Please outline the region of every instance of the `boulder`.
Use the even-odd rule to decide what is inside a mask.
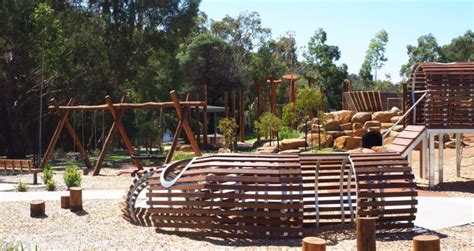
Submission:
[[[375,151],[371,149],[366,148],[362,148],[362,153],[375,153]]]
[[[381,128],[383,129],[387,129],[391,128],[394,124],[392,123],[381,123]]]
[[[341,125],[342,124],[343,124],[351,122],[351,120],[354,114],[354,112],[349,110],[342,110],[330,113],[331,115],[332,120],[339,121]]]
[[[340,126],[340,122],[336,120],[331,120],[327,121],[327,122],[325,126],[325,130],[328,131],[339,131],[341,130]]]
[[[403,116],[395,116],[391,118],[391,123],[395,123]]]
[[[279,154],[298,154],[302,151],[299,149],[292,149],[288,150],[280,151]]]
[[[274,144],[271,146],[264,146],[260,148],[257,149],[257,153],[275,153],[277,152],[277,148],[276,143],[275,141]]]
[[[403,131],[404,128],[403,125],[399,125],[395,126],[392,130],[392,131],[399,132]]]
[[[362,128],[363,128],[363,124],[361,123],[353,123],[352,125],[352,129],[355,130]]]
[[[340,136],[342,137],[337,138],[334,143],[334,148],[337,149],[354,150],[352,149],[360,148],[362,145],[362,138],[360,137]]]
[[[388,136],[390,137],[394,137],[398,136],[399,132],[395,131],[392,130],[389,134]]]
[[[373,146],[371,149],[376,152],[381,152],[385,151],[385,147],[381,146]]]
[[[392,143],[395,138],[396,137],[392,137],[390,136],[384,139],[384,145],[387,145]]]
[[[373,131],[381,133],[381,127],[370,127],[366,129],[369,131],[367,132],[372,132]]]
[[[314,124],[311,125],[311,130],[314,131],[316,131],[317,133],[318,129],[323,129],[320,131],[324,131],[322,130],[324,129],[322,125]]]
[[[340,125],[340,128],[343,130],[352,130],[352,123],[347,123]]]
[[[368,112],[358,112],[352,117],[351,122],[354,123],[358,123],[363,124],[367,121],[371,120],[372,118],[372,114]]]
[[[360,129],[353,130],[353,136],[359,137],[363,137],[367,132],[367,129],[363,128],[358,128]]]
[[[177,151],[190,152],[194,151],[193,150],[192,146],[189,144],[181,144],[183,145],[179,145],[177,148]]]
[[[456,142],[454,141],[449,141],[444,143],[445,148],[455,149],[456,147]]]
[[[401,112],[400,108],[396,107],[392,107],[390,111],[394,113],[395,113],[399,114],[397,113]]]
[[[221,148],[219,148],[218,151],[218,153],[231,153],[231,150],[229,148],[225,147]]]
[[[319,118],[318,117],[314,117],[313,119],[312,117],[312,121],[311,119],[312,124],[318,124],[319,120]]]
[[[397,115],[397,114],[390,111],[380,111],[372,114],[372,120],[375,120],[384,123],[389,123],[391,122],[391,118]]]
[[[305,139],[298,139],[295,138],[291,139],[283,139],[280,143],[280,150],[283,151],[293,149],[297,149],[300,147],[304,147],[305,145]]]
[[[443,133],[443,142],[447,142],[451,141],[451,139],[449,135],[450,134],[445,133],[444,135]],[[434,137],[435,141],[439,141],[439,135],[435,135]]]
[[[373,121],[367,121],[363,124],[365,125],[362,127],[367,129],[371,127],[379,127],[380,129],[381,125],[380,121],[375,121],[371,120]]]
[[[320,134],[321,140],[321,147],[325,147],[324,148],[328,147],[332,147],[334,142],[334,138],[330,135],[324,134]],[[309,135],[308,136],[308,145],[311,146],[319,146],[319,134],[317,133],[313,133]]]
[[[326,134],[331,135],[334,139],[345,135],[345,132],[343,131],[327,131]]]

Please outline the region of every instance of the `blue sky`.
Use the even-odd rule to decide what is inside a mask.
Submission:
[[[406,44],[415,45],[419,36],[431,33],[437,38],[438,44],[443,45],[450,42],[453,38],[463,34],[469,29],[474,30],[474,0],[419,0],[415,1],[401,0],[394,1],[384,0],[363,0],[359,1],[339,0],[209,0],[203,0],[200,9],[206,13],[210,19],[219,20],[228,15],[235,17],[240,13],[246,11],[256,11],[260,14],[263,26],[272,29],[272,38],[277,38],[289,31],[294,32],[298,47],[298,52],[301,56],[303,48],[318,27],[322,27],[328,34],[328,44],[340,46],[341,54],[340,63],[347,63],[350,73],[358,73],[370,40],[380,29],[385,29],[389,35],[389,41],[386,48],[386,56],[388,60],[383,68],[379,71],[378,76],[382,77],[386,73],[390,74],[393,81],[398,81],[402,78],[399,75],[400,66],[407,62]]]

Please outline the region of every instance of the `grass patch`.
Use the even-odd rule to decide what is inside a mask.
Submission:
[[[175,152],[175,154],[173,156],[172,161],[183,160],[183,159],[187,159],[195,157],[195,156],[194,152]]]

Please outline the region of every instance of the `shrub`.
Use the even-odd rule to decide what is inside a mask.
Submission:
[[[29,187],[25,182],[24,184],[21,180],[16,187],[16,190],[19,192],[26,192],[29,188]]]
[[[183,160],[183,159],[187,159],[195,157],[195,156],[194,152],[176,152],[173,156],[172,161]]]
[[[56,183],[54,179],[51,179],[47,181],[46,186],[46,190],[48,191],[52,191],[56,190]]]
[[[299,138],[300,136],[299,132],[288,127],[282,127],[280,131],[279,132],[279,138],[282,139]]]
[[[236,122],[235,118],[223,118],[219,120],[218,125],[219,130],[221,131],[224,136],[226,145],[229,146],[232,144],[232,141],[235,135],[235,131],[238,126]]]
[[[82,179],[81,175],[75,167],[68,167],[65,171],[64,176],[63,174],[64,181],[69,190],[70,187],[79,187],[81,184]]]
[[[53,174],[52,167],[51,165],[46,165],[43,171],[41,178],[44,184],[46,185],[50,179],[51,180],[53,178]]]

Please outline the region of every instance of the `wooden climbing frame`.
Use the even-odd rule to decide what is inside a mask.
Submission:
[[[101,168],[110,144],[117,131],[118,131],[125,145],[130,156],[135,155],[135,151],[121,121],[125,110],[130,109],[147,109],[170,108],[175,108],[179,122],[175,132],[172,146],[166,158],[166,163],[170,162],[177,145],[179,137],[183,129],[189,141],[196,156],[201,156],[201,152],[195,140],[186,115],[189,109],[201,107],[205,105],[203,101],[188,101],[180,102],[175,91],[170,91],[172,102],[158,102],[136,103],[125,103],[125,97],[122,98],[120,103],[113,103],[110,96],[105,97],[106,104],[100,105],[74,105],[74,99],[70,99],[66,106],[61,106],[52,98],[49,109],[54,110],[58,113],[60,118],[56,129],[50,142],[40,165],[40,169],[43,169],[50,159],[63,128],[65,127],[74,141],[76,147],[79,151],[88,169],[92,169],[92,166],[79,138],[76,133],[73,126],[69,122],[68,118],[70,111],[108,110],[111,114],[113,119],[113,123],[109,130],[108,134],[103,145],[93,171],[93,175],[99,175]],[[132,158],[133,164],[137,167],[137,171],[143,169],[139,159]]]

